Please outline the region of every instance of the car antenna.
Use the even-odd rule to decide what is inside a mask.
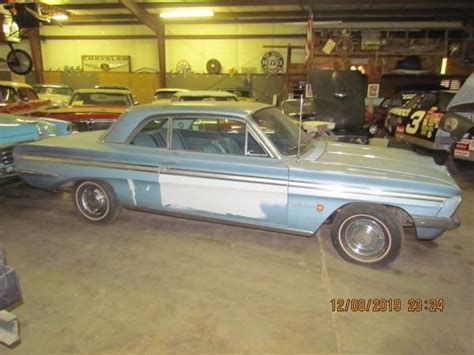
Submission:
[[[303,94],[301,94],[300,97],[300,101],[299,120],[298,141],[298,146],[297,161],[299,160],[301,151],[301,135],[302,125],[303,107],[304,101]]]

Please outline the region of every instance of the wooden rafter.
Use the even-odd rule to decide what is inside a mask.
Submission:
[[[158,46],[159,63],[160,73],[160,81],[162,86],[165,87],[166,83],[165,40],[165,32],[163,23],[158,19],[154,16],[147,12],[147,10],[139,3],[137,3],[133,0],[118,0],[124,6],[142,23],[148,27],[156,34]]]

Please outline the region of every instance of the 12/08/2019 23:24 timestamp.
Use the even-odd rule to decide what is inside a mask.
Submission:
[[[444,312],[444,299],[440,298],[431,298],[427,299],[417,298],[410,298],[405,301],[397,298],[334,298],[330,300],[332,312],[398,312],[406,310],[406,311],[411,313],[430,312]]]

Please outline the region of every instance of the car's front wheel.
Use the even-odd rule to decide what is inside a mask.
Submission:
[[[83,218],[90,222],[97,223],[109,223],[115,220],[120,214],[122,207],[112,187],[108,183],[100,181],[81,181],[76,184],[73,195],[73,201],[77,210]]]
[[[333,220],[331,230],[331,237],[333,245],[339,254],[346,260],[361,265],[373,267],[381,267],[385,266],[395,259],[399,252],[403,235],[403,229],[397,217],[385,206],[359,203],[346,206],[339,211]]]

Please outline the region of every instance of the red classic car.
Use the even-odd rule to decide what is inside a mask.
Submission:
[[[46,109],[50,104],[50,100],[40,99],[31,86],[27,84],[8,81],[0,81],[0,112],[12,114],[27,115],[31,114],[36,111]]]
[[[45,111],[35,113],[35,116],[47,117],[54,118],[71,122],[75,131],[88,131],[106,129],[119,118],[119,117],[128,107],[136,104],[130,91],[126,90],[112,89],[81,89],[75,91],[67,107],[57,109],[43,110]]]

